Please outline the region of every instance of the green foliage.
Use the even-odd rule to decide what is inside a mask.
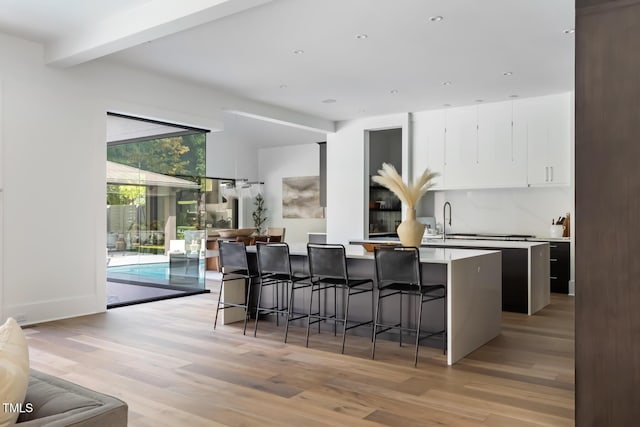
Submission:
[[[119,185],[111,184],[107,186],[107,205],[125,205],[134,204],[141,206],[145,204],[145,200],[146,188],[142,186],[128,185]]]
[[[107,160],[144,170],[177,177],[199,183],[206,172],[206,138],[204,133],[195,134],[175,137],[161,138],[110,146],[107,147]],[[135,204],[140,205],[145,205],[145,186],[117,185],[108,185],[107,192],[107,205]]]
[[[268,218],[265,215],[267,209],[264,205],[264,199],[260,193],[255,199],[254,204],[256,207],[252,213],[252,217],[254,222],[254,226],[257,230],[257,235],[263,235],[264,225]]]
[[[155,139],[107,147],[107,160],[148,171],[173,176],[178,176],[186,178],[204,176],[206,171],[206,143],[205,134],[196,134],[184,136]]]

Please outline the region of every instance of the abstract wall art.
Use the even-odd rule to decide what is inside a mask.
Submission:
[[[323,209],[320,205],[320,181],[319,176],[306,176],[302,177],[286,177],[282,179],[283,185],[282,189],[283,211],[283,218],[323,218]]]

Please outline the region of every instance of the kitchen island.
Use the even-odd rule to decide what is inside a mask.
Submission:
[[[502,258],[499,251],[448,249],[450,248],[421,248],[420,253],[422,268],[422,278],[424,282],[445,284],[447,288],[447,363],[451,365],[498,335],[501,330],[501,282]],[[355,277],[375,277],[375,269],[373,253],[365,251],[361,246],[348,245],[346,249],[349,274]],[[370,297],[351,298],[349,313],[350,320],[359,321],[371,321],[372,311],[372,302]],[[442,329],[443,307],[436,302],[425,307],[421,327],[425,330],[433,330]],[[294,269],[298,271],[308,271],[306,244],[291,244],[290,249]],[[308,295],[305,295],[306,304],[301,297],[295,302],[294,311],[304,313],[308,311]],[[327,307],[333,307],[332,292],[323,297],[323,304]],[[255,263],[255,247],[247,247],[251,263]],[[273,305],[269,293],[263,294],[263,305]],[[394,316],[393,306],[390,302],[385,308],[385,315]],[[414,314],[405,309],[404,317],[409,322],[415,319]],[[242,292],[234,293],[234,299],[242,300]],[[243,281],[238,281],[239,286],[233,286],[239,290],[244,290]],[[342,297],[338,295],[338,306],[342,307]],[[385,338],[396,339],[391,333]],[[225,287],[229,286],[230,282],[226,282]]]
[[[449,248],[483,250],[499,250],[502,254],[502,307],[504,311],[520,312],[531,315],[537,312],[549,304],[550,300],[549,259],[549,242],[537,241],[493,240],[468,240],[455,238],[444,240],[440,237],[423,239],[421,247],[426,248]],[[375,243],[399,243],[399,239],[364,239],[351,241],[350,244]]]

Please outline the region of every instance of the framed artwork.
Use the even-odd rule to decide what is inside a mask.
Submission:
[[[283,208],[283,218],[323,218],[323,209],[320,204],[320,181],[319,176],[306,176],[302,177],[286,177],[282,179],[283,185],[282,192]]]

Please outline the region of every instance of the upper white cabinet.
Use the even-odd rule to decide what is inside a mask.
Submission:
[[[526,139],[527,143],[528,163],[527,181],[529,185],[568,185],[570,181],[571,116],[571,97],[569,93],[519,100],[514,103],[514,132],[518,139]]]
[[[444,183],[447,188],[467,188],[477,181],[480,171],[478,145],[478,106],[454,108],[446,110],[445,125],[444,158]]]
[[[431,187],[435,190],[445,188],[444,179],[444,152],[445,110],[432,110],[414,114],[412,132],[413,136],[412,167],[414,175],[413,180],[417,179],[424,171],[428,167],[432,172],[436,172],[440,175],[434,179],[435,186]]]
[[[521,187],[527,185],[527,165],[526,140],[519,139],[514,137],[513,102],[502,102],[478,105],[478,152],[480,171],[477,183],[483,187],[495,188],[500,187]]]
[[[565,185],[570,183],[570,161],[571,97],[569,93],[557,95],[421,112],[413,114],[412,158],[414,174],[420,174],[426,166],[441,174],[434,189],[473,189],[509,187],[513,188],[542,185]]]

